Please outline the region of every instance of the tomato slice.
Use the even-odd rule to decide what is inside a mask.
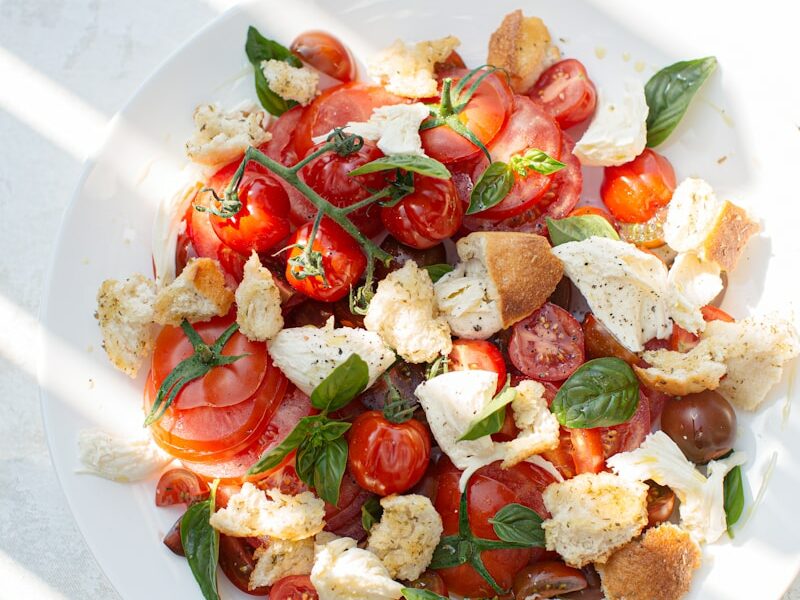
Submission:
[[[568,378],[584,361],[584,337],[580,325],[569,312],[551,303],[546,303],[530,316],[514,325],[512,336],[509,345],[509,358],[516,368],[533,379],[548,381],[560,381]]]
[[[318,600],[318,595],[308,575],[294,575],[285,577],[277,581],[272,587],[269,595],[271,600]]]
[[[507,373],[505,362],[502,354],[498,348],[490,342],[485,340],[458,340],[453,341],[452,350],[449,356],[449,369],[454,370],[481,370],[495,372],[498,378],[497,387],[497,393],[505,386]]]
[[[649,399],[647,395],[640,390],[640,400],[636,410],[633,415],[627,422],[609,428],[597,428],[602,438],[603,454],[605,459],[617,453],[630,451],[639,447],[651,429],[651,421]]]
[[[339,504],[335,506],[326,502],[325,507],[325,530],[340,536],[350,537],[360,541],[366,537],[367,533],[362,524],[361,513],[361,508],[368,499],[375,496],[359,486],[351,472],[346,470],[340,488]]]
[[[197,477],[193,472],[183,468],[175,468],[167,471],[161,476],[156,487],[155,500],[156,506],[168,506],[181,503],[189,505],[204,500],[209,496],[210,490],[206,482]]]
[[[596,105],[597,93],[594,85],[589,79],[584,65],[577,60],[571,58],[555,63],[543,72],[529,93],[530,97],[542,106],[544,110],[554,117],[560,126],[564,129],[571,127],[589,118],[594,112]]]
[[[223,535],[219,535],[219,550],[218,561],[220,567],[228,579],[240,590],[250,595],[257,596],[266,596],[269,592],[269,587],[261,587],[253,590],[249,590],[249,581],[257,562],[254,556],[255,548],[244,538],[240,538]]]
[[[570,429],[570,433],[572,446],[572,455],[575,465],[577,474],[586,473],[598,473],[603,470],[605,462],[602,433],[596,429]]]

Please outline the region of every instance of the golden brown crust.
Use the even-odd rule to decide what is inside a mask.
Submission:
[[[638,540],[629,543],[614,553],[605,564],[596,566],[601,576],[604,592],[608,600],[678,600],[688,593],[694,572],[701,565],[701,551],[684,530],[667,522],[655,528],[650,529]]]
[[[759,231],[759,225],[749,218],[745,210],[726,200],[724,205],[718,216],[713,229],[704,244],[704,250],[707,259],[718,263],[724,271],[731,271],[738,261],[749,239]]]
[[[719,385],[719,379],[714,377],[710,378],[702,374],[695,374],[685,378],[676,378],[671,376],[663,371],[651,368],[643,368],[635,364],[633,367],[636,374],[642,384],[651,389],[675,396],[683,396],[701,392],[705,390],[715,390]]]
[[[206,321],[213,317],[227,314],[234,300],[234,293],[226,287],[224,273],[217,262],[208,258],[197,258],[190,261],[175,281],[158,292],[155,302],[154,320],[160,324],[179,325],[184,318],[191,322]]]

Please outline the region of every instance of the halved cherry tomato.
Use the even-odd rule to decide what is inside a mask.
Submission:
[[[601,433],[598,429],[571,429],[570,433],[572,445],[572,456],[576,469],[576,474],[587,473],[598,473],[603,470],[605,462],[605,458],[603,450],[603,441]]]
[[[435,63],[434,68],[434,74],[440,79],[444,77],[451,76],[457,71],[462,72],[467,67],[463,60],[463,59],[457,51],[453,50],[443,61]]]
[[[219,565],[226,576],[238,589],[248,594],[256,596],[266,596],[269,592],[269,587],[262,587],[249,590],[249,584],[250,577],[256,567],[256,560],[254,556],[255,548],[244,538],[231,537],[223,534],[219,536]]]
[[[462,112],[458,113],[458,118],[465,127],[470,130],[481,143],[488,145],[499,133],[512,109],[513,95],[502,74],[492,73],[482,81]],[[449,163],[465,159],[475,155],[480,151],[477,146],[445,125],[421,131],[422,144],[426,154],[442,162]],[[452,84],[453,88],[457,87],[460,78],[466,76],[468,72],[452,71],[449,76],[454,77]],[[469,87],[482,73],[478,72],[471,77],[465,88]]]
[[[431,439],[426,426],[415,419],[410,419],[402,423],[393,423],[384,417],[382,411],[372,410],[358,416],[351,427],[347,437],[350,450],[347,459],[347,463],[353,476],[361,487],[382,496],[401,493],[415,486],[424,474],[431,456]]]
[[[541,599],[560,597],[571,592],[579,591],[587,587],[587,580],[580,570],[570,567],[559,561],[542,561],[525,567],[515,575],[513,587],[515,600],[526,600],[530,598]]]
[[[439,574],[432,570],[426,570],[414,581],[408,582],[407,586],[416,589],[428,590],[429,591],[445,598],[449,598],[449,593],[446,585]]]
[[[663,230],[666,217],[668,211],[667,207],[661,206],[651,218],[644,222],[628,223],[623,222],[618,225],[617,230],[621,239],[637,246],[644,251],[661,247],[665,244]]]
[[[584,361],[584,337],[580,325],[569,312],[551,303],[546,303],[530,316],[515,324],[509,346],[509,358],[517,369],[534,379],[545,381],[560,381],[568,378]]]
[[[308,575],[293,575],[278,580],[272,587],[270,591],[270,600],[318,600],[318,595]]]
[[[414,192],[406,196],[394,206],[381,208],[380,215],[384,226],[397,240],[413,248],[422,249],[430,248],[456,233],[460,227],[463,215],[463,208],[452,181],[423,176],[414,174]]]
[[[668,349],[679,352],[688,352],[699,343],[699,337],[696,335],[684,329],[676,323],[673,323],[673,328],[669,340]],[[707,322],[718,320],[725,322],[734,322],[734,318],[721,309],[711,305],[707,305],[701,308],[703,319]]]
[[[185,556],[180,533],[180,527],[183,516],[181,515],[172,526],[168,532],[164,537],[162,541],[173,553],[179,556]]]
[[[649,527],[655,526],[669,519],[673,511],[675,502],[675,494],[669,487],[665,486],[659,485],[652,481],[647,482],[649,488],[647,498],[648,524]]]
[[[237,330],[223,348],[222,354],[229,356],[245,355],[229,365],[212,368],[208,374],[189,383],[177,394],[173,403],[173,408],[182,410],[205,406],[212,407],[223,407],[235,405],[252,397],[265,377],[268,361],[266,344],[249,340]],[[152,372],[155,380],[162,383],[179,363],[195,353],[188,338],[180,327],[165,326],[157,337],[152,358]],[[234,321],[236,312],[232,311],[229,315],[194,324],[194,329],[207,344],[212,344]]]
[[[156,506],[168,506],[181,503],[189,505],[206,499],[209,495],[210,489],[206,482],[201,479],[194,473],[184,468],[173,468],[161,475],[156,488],[155,499]]]
[[[341,156],[334,152],[328,152],[313,160],[300,171],[301,178],[313,189],[324,198],[338,207],[347,207],[368,197],[371,192],[385,187],[386,183],[383,173],[375,173],[353,177],[349,176],[349,172],[384,155],[372,142],[365,142],[361,149],[346,156]],[[351,220],[365,235],[372,237],[381,231],[380,207],[375,203],[347,215]],[[321,145],[316,145],[309,150],[309,154],[318,149]],[[302,202],[311,205],[310,201],[303,197]],[[308,208],[308,212],[315,212],[314,208]],[[301,208],[297,212],[306,212]]]
[[[325,274],[325,279],[316,275],[300,279],[295,276],[288,261],[300,255],[304,250],[296,246],[291,249],[287,260],[286,277],[290,285],[300,292],[313,299],[328,302],[336,301],[348,294],[350,287],[354,286],[366,268],[366,259],[358,243],[335,222],[327,218],[323,218],[312,244],[312,249],[322,254],[322,264]],[[291,245],[306,245],[313,226],[309,223],[296,231],[289,241]]]
[[[565,59],[554,64],[544,71],[528,94],[533,100],[541,105],[558,123],[562,129],[567,129],[589,118],[594,112],[596,105],[597,93],[594,85],[588,77],[585,66],[576,59]]]
[[[314,30],[299,34],[290,45],[291,52],[310,65],[321,72],[342,82],[348,82],[354,80],[356,74],[355,63],[349,50],[339,39],[328,33]]]
[[[628,350],[617,341],[604,325],[595,318],[592,313],[587,313],[582,324],[584,336],[586,355],[589,359],[608,357],[615,357],[625,361],[629,364],[643,366],[643,361],[635,354]]]
[[[187,236],[191,242],[192,248],[197,256],[210,258],[218,261],[225,274],[228,287],[235,288],[242,279],[244,267],[247,258],[223,243],[214,230],[209,217],[209,213],[197,211],[194,206],[190,205],[185,216],[187,227]]]
[[[604,457],[608,458],[616,453],[630,451],[639,447],[651,429],[651,423],[649,403],[648,397],[640,389],[640,399],[636,410],[630,419],[626,422],[615,426],[604,428],[597,428],[601,435]]]
[[[569,479],[575,476],[577,473],[575,462],[573,455],[571,429],[561,426],[559,436],[559,444],[556,448],[548,450],[542,453],[542,457],[551,462],[554,466],[565,479]]]
[[[362,524],[362,507],[367,500],[375,495],[359,486],[350,470],[346,470],[341,483],[338,505],[335,506],[329,503],[325,502],[325,530],[340,536],[351,537],[357,540],[362,540],[368,535]]]
[[[506,385],[507,371],[505,361],[501,352],[494,344],[485,340],[466,340],[458,339],[453,342],[451,353],[448,357],[450,370],[481,370],[495,372],[498,378],[497,387],[498,392]]]
[[[628,223],[643,223],[653,217],[658,209],[668,204],[676,185],[675,173],[671,164],[665,157],[646,147],[642,153],[632,161],[620,166],[605,168],[601,191],[602,200],[617,220]]]

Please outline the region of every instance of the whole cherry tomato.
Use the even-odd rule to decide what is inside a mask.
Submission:
[[[325,279],[318,275],[297,278],[289,261],[300,256],[312,230],[312,224],[309,223],[297,230],[290,239],[291,249],[287,260],[286,277],[290,285],[300,292],[313,299],[328,302],[333,302],[347,295],[351,286],[355,285],[366,267],[366,260],[358,243],[334,221],[323,217],[312,244],[312,250],[322,254],[321,262],[325,273]]]
[[[594,85],[589,79],[584,65],[575,59],[567,59],[555,63],[543,72],[529,93],[530,97],[554,117],[562,129],[567,129],[589,118],[594,112],[596,105],[597,93]]]
[[[676,177],[671,163],[663,156],[648,148],[632,161],[623,165],[605,168],[601,191],[602,200],[614,217],[620,221],[630,223],[643,223],[652,218],[660,208],[668,204],[676,185]]]
[[[379,411],[368,411],[356,418],[348,434],[349,444],[348,464],[351,472],[360,486],[365,489],[383,496],[404,492],[412,487],[422,478],[429,463],[431,448],[430,438],[427,427],[413,418],[400,423],[392,423]]]
[[[481,340],[466,340],[458,339],[453,342],[451,353],[448,357],[450,370],[481,370],[495,372],[498,378],[497,387],[498,392],[505,386],[507,373],[506,365],[502,354],[498,348],[489,341]]]
[[[669,519],[673,511],[675,503],[675,494],[669,487],[665,486],[659,485],[652,481],[647,482],[649,487],[647,496],[648,526],[655,526]]]
[[[348,82],[354,80],[356,73],[355,64],[348,49],[339,39],[328,33],[321,31],[307,31],[297,36],[290,46],[291,52],[316,69],[342,82]]]
[[[736,438],[737,417],[733,408],[727,400],[715,391],[708,390],[669,400],[664,407],[661,419],[662,430],[678,445],[689,460],[696,463],[704,463],[722,457],[730,451]]]

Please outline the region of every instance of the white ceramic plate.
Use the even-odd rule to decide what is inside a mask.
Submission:
[[[721,65],[663,151],[675,165],[679,177],[704,176],[722,193],[750,207],[762,220],[765,234],[752,242],[738,270],[732,275],[724,307],[736,317],[777,307],[792,314],[797,297],[798,223],[800,212],[795,199],[800,138],[791,110],[800,105],[799,80],[779,68],[790,58],[800,56],[791,18],[769,18],[750,9],[739,14],[723,2],[640,3],[633,0],[611,3],[566,1],[466,0],[361,0],[347,5],[333,0],[294,0],[285,3],[249,2],[223,15],[167,60],[112,121],[104,144],[87,164],[60,233],[42,314],[45,331],[40,373],[44,417],[53,460],[75,518],[102,568],[123,598],[201,598],[185,561],[171,554],[160,542],[180,511],[154,507],[154,481],[124,486],[77,473],[76,439],[79,429],[96,425],[121,433],[135,433],[140,425],[142,378],[134,382],[114,370],[106,360],[93,314],[96,290],[103,279],[150,271],[150,230],[157,200],[173,191],[183,160],[182,146],[191,129],[191,112],[198,103],[215,100],[227,103],[255,97],[243,49],[246,27],[253,23],[266,35],[287,43],[298,33],[309,28],[331,30],[363,58],[399,36],[409,40],[430,39],[451,33],[461,37],[464,58],[472,65],[483,63],[488,35],[506,13],[520,6],[544,18],[566,56],[579,57],[601,89],[615,89],[627,76],[646,80],[655,70],[676,60],[715,54]],[[795,506],[800,486],[800,410],[789,411],[789,398],[798,396],[787,376],[758,415],[741,418],[740,446],[752,457],[746,466],[748,508],[752,506],[771,463],[775,465],[758,508],[737,531],[736,539],[706,548],[704,566],[693,584],[692,598],[779,598],[800,567],[800,523]],[[597,198],[598,177],[587,178],[585,196]],[[223,596],[233,598],[240,594],[224,582]]]

